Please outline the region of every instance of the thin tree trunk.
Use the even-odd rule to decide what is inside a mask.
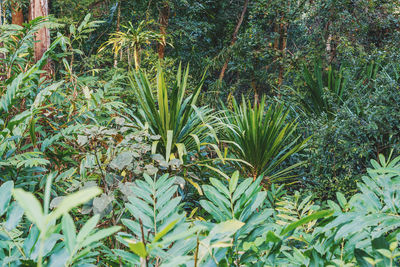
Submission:
[[[136,71],[139,70],[140,66],[140,50],[136,47],[134,47],[134,59],[135,69]]]
[[[237,35],[241,26],[242,23],[248,6],[249,0],[245,0],[242,12],[237,24],[235,30],[233,34],[232,39],[230,46],[233,46],[235,43],[237,39]],[[220,73],[219,77],[219,81],[222,82],[225,73],[227,69],[230,58],[228,56],[223,66]]]
[[[22,7],[18,4],[16,0],[15,0],[11,3],[12,17],[12,24],[20,25],[21,26],[23,25],[24,19]]]
[[[255,74],[252,74],[251,81],[250,85],[254,92],[254,103],[259,103],[259,92],[256,81],[254,75]]]
[[[166,32],[168,25],[169,16],[170,12],[170,8],[168,2],[164,0],[162,8],[160,10],[159,22],[160,24],[160,32],[162,36],[162,41],[158,46],[158,53],[159,59],[164,59],[165,54],[166,40]]]
[[[326,55],[326,59],[329,65],[332,62],[333,58],[333,36],[331,32],[330,25],[331,27],[331,21],[329,21],[326,26],[326,36],[325,34],[326,41],[325,45]]]
[[[127,49],[128,64],[129,70],[131,69],[131,59],[130,52],[130,48]]]
[[[36,62],[41,59],[46,50],[50,47],[50,32],[48,28],[44,27],[39,29],[35,36],[36,41],[34,48],[35,60]],[[43,17],[48,16],[48,0],[31,0],[30,9],[30,17],[32,20],[38,17]],[[51,74],[51,68],[49,63],[43,68],[48,71],[48,74]]]
[[[279,54],[280,59],[279,66],[278,82],[277,91],[278,89],[277,96],[279,97],[281,96],[280,91],[282,85],[284,81],[285,66],[287,42],[287,37],[289,24],[286,19],[285,17],[285,13],[282,13],[281,15],[279,27],[279,42],[278,40]],[[287,1],[287,7],[286,12],[289,12],[291,9],[291,0]]]
[[[278,50],[279,46],[280,29],[280,28],[278,23],[275,23],[274,26],[274,32],[276,35],[275,39],[274,40],[274,46],[273,46],[275,50]]]
[[[280,27],[281,29],[280,48],[281,61],[280,64],[279,68],[278,87],[278,97],[279,95],[280,89],[282,84],[283,84],[285,68],[286,49],[287,45],[287,33],[288,25],[285,21]]]
[[[334,46],[334,36],[332,33],[331,27],[332,23],[332,19],[334,11],[332,7],[330,10],[330,13],[329,20],[326,26],[326,36],[325,34],[326,42],[326,57],[328,64],[331,64],[334,59],[334,55],[335,51]]]
[[[117,20],[116,31],[119,32],[120,30],[120,25],[121,9],[121,3],[122,2],[118,1],[118,7]],[[118,55],[116,52],[114,55],[114,68],[116,68],[118,63]]]
[[[0,25],[3,25],[4,14],[5,15],[3,11],[3,1],[0,1]]]
[[[331,52],[332,54],[332,45],[331,47],[332,36],[333,35],[329,34],[326,42],[326,47],[327,59],[328,63],[331,62],[332,57]]]
[[[6,76],[4,74],[5,71],[3,62],[2,62],[5,57],[4,53],[0,53],[0,81],[2,81],[4,80]],[[0,26],[3,25],[3,4],[1,0],[0,3]],[[0,43],[0,47],[3,47],[3,43]],[[0,92],[4,91],[3,90],[3,88],[0,88]]]

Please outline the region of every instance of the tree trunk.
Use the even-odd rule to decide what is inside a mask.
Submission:
[[[37,41],[35,44],[34,48],[35,60],[36,62],[41,59],[44,53],[50,46],[50,32],[48,28],[42,27],[44,28],[39,29],[35,36],[35,40]],[[30,17],[32,20],[38,17],[43,17],[48,16],[48,0],[31,0],[30,7]],[[44,69],[48,71],[51,71],[50,65],[51,64],[47,63]]]
[[[12,16],[12,24],[14,24],[22,26],[24,21],[23,11],[21,6],[14,0],[11,4]]]
[[[4,15],[3,8],[3,3],[4,2],[0,1],[0,26],[3,25],[3,19]]]
[[[249,0],[245,0],[242,12],[237,24],[235,30],[233,34],[232,39],[230,46],[233,46],[235,43],[237,39],[237,35],[241,26],[242,23],[248,6]],[[228,57],[227,57],[221,70],[219,77],[219,81],[222,82],[225,73],[227,69],[230,58]]]
[[[274,44],[273,49],[274,47],[275,51],[277,51],[279,47],[279,43],[280,31],[279,25],[280,24],[276,23],[274,25],[274,32],[276,35],[275,39],[274,40]]]
[[[327,55],[326,53],[327,61],[328,63],[331,62],[332,58],[332,45],[331,47],[332,36],[333,35],[329,34],[327,39],[326,42],[326,51]]]
[[[280,51],[281,61],[279,67],[278,86],[278,96],[280,96],[280,89],[282,84],[283,84],[285,68],[286,49],[287,45],[287,32],[288,26],[287,22],[285,22],[280,25]]]
[[[121,3],[122,2],[118,1],[118,8],[117,19],[116,32],[119,32],[120,30],[120,25],[121,9]],[[117,66],[118,60],[118,55],[116,52],[114,55],[114,68],[118,67]]]
[[[326,33],[325,37],[326,41],[325,41],[326,59],[329,65],[330,64],[331,64],[334,58],[334,52],[333,45],[334,47],[333,41],[333,37],[330,27],[331,29],[331,21],[329,21],[326,26]]]
[[[138,71],[140,67],[140,48],[136,47],[134,47],[134,56],[133,54],[134,58],[135,70]]]
[[[331,64],[334,59],[335,55],[335,49],[334,38],[334,34],[332,34],[332,29],[331,29],[334,11],[334,10],[332,7],[330,10],[330,15],[328,19],[328,21],[326,25],[326,31],[325,35],[326,43],[325,42],[326,48],[325,46],[326,53],[326,57],[328,64]]]
[[[6,56],[2,53],[0,53],[0,82],[4,80],[5,78],[4,72],[5,72],[4,66],[3,62],[2,62],[5,57]],[[3,8],[1,0],[0,3],[0,26],[3,25]],[[0,47],[3,47],[3,43],[0,43]],[[2,90],[4,89],[0,87],[0,92],[4,91]]]
[[[162,41],[158,46],[158,53],[159,59],[164,59],[165,54],[166,40],[166,29],[167,31],[169,17],[170,9],[169,5],[167,1],[164,1],[163,4],[162,8],[160,10],[159,20],[160,28],[160,32],[162,36]]]

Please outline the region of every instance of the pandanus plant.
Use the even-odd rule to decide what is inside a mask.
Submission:
[[[269,183],[291,177],[289,174],[292,169],[302,163],[298,163],[280,170],[281,164],[287,159],[295,153],[303,149],[309,138],[304,139],[296,133],[297,125],[296,120],[288,120],[289,110],[282,105],[276,104],[265,107],[265,96],[263,96],[260,103],[254,103],[253,108],[250,102],[243,99],[240,105],[233,98],[233,110],[226,110],[226,114],[223,120],[223,130],[224,141],[231,144],[230,148],[236,158],[245,161],[250,165],[242,164],[243,171],[255,178],[261,175],[267,177]]]
[[[189,151],[199,150],[201,146],[206,145],[205,141],[209,136],[213,135],[213,126],[216,120],[212,110],[207,107],[197,107],[196,104],[205,78],[204,74],[198,85],[192,90],[190,95],[185,98],[188,83],[189,65],[183,73],[180,64],[179,66],[175,82],[172,86],[168,86],[161,66],[158,67],[158,71],[156,79],[156,89],[142,71],[132,72],[130,76],[130,81],[139,104],[139,111],[136,119],[138,124],[144,126],[147,124],[152,134],[161,136],[160,141],[157,145],[157,152],[164,154],[167,161],[176,153],[181,158]],[[152,94],[156,91],[156,95]]]
[[[323,70],[321,61],[317,60],[314,65],[314,69],[313,73],[306,67],[304,65],[303,72],[303,79],[305,83],[307,91],[306,93],[306,97],[302,98],[302,101],[305,111],[311,114],[320,114],[323,112],[330,116],[334,113],[330,104],[326,96],[325,89],[329,92],[335,96],[335,100],[339,101],[339,102],[343,100],[345,89],[346,89],[347,79],[344,68],[341,67],[337,72],[332,66],[329,66],[327,70]]]

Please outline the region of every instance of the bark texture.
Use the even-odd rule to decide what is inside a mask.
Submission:
[[[50,33],[49,29],[44,27],[44,28],[39,29],[37,33],[36,32],[35,40],[37,41],[35,44],[34,50],[35,54],[35,61],[37,61],[42,57],[44,53],[50,46]],[[48,0],[31,0],[30,9],[30,17],[32,20],[38,17],[43,17],[48,16]]]
[[[2,59],[4,59],[5,55],[2,53],[0,53],[0,81],[1,81],[5,80],[4,69],[4,65],[2,63]],[[1,1],[0,4],[0,27],[3,23],[3,9]],[[2,92],[3,88],[1,86],[0,88],[0,92]],[[3,43],[0,43],[0,47],[4,46],[3,45]]]
[[[22,26],[24,22],[24,19],[22,7],[18,4],[19,3],[15,0],[11,3],[12,15],[12,24],[14,24]]]
[[[166,34],[168,25],[170,10],[169,4],[166,0],[163,4],[162,8],[160,10],[159,20],[160,28],[160,32],[162,35],[162,41],[158,46],[158,53],[159,59],[163,59],[165,55],[166,39]]]
[[[287,41],[287,37],[288,23],[286,22],[282,22],[279,27],[279,52],[281,59],[281,61],[279,65],[278,87],[278,96],[280,96],[280,87],[282,86],[284,79],[285,65],[286,53]],[[284,20],[282,17],[282,21]]]
[[[116,32],[119,32],[120,30],[120,26],[121,10],[121,3],[119,0],[117,3],[118,6],[117,19]],[[116,68],[118,64],[118,55],[116,52],[114,55],[114,61],[113,65],[115,69]],[[122,53],[122,48],[120,52]]]
[[[235,43],[237,39],[237,35],[244,19],[245,14],[248,6],[249,0],[245,0],[243,8],[240,16],[234,31],[231,42],[230,46],[233,46]],[[225,61],[220,73],[219,77],[219,81],[222,82],[223,79],[228,66],[228,65],[230,58],[228,57]]]

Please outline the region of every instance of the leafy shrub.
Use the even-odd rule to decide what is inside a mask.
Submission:
[[[397,246],[399,239],[398,207],[397,203],[400,165],[398,164],[400,157],[386,161],[384,157],[380,155],[379,162],[372,160],[373,169],[368,169],[368,176],[364,176],[361,183],[358,183],[359,193],[353,196],[349,201],[340,193],[337,194],[339,205],[332,201],[328,201],[328,205],[334,210],[331,220],[320,228],[316,228],[313,234],[313,239],[314,245],[310,243],[311,251],[315,261],[320,262],[341,264],[357,262],[358,266],[392,266],[398,263],[399,251]]]
[[[350,196],[355,192],[357,183],[367,168],[369,159],[376,159],[379,153],[388,156],[392,153],[397,154],[399,150],[399,129],[398,124],[400,108],[399,104],[400,96],[398,92],[398,85],[381,72],[377,77],[376,81],[371,81],[370,85],[361,90],[352,90],[353,96],[337,109],[336,115],[332,119],[320,118],[304,118],[301,122],[301,127],[313,134],[313,138],[309,143],[307,153],[309,160],[309,164],[304,176],[311,178],[305,180],[312,189],[321,198],[329,198],[334,197],[336,191],[344,192]]]
[[[175,178],[164,175],[155,180],[144,174],[145,181],[137,180],[136,185],[131,187],[131,194],[128,198],[128,202],[126,207],[130,214],[136,220],[126,219],[122,219],[123,224],[132,232],[132,235],[124,235],[120,234],[119,240],[125,245],[131,249],[134,254],[120,250],[115,250],[115,253],[120,256],[126,263],[139,265],[141,261],[162,263],[172,266],[185,262],[190,259],[186,255],[196,247],[196,239],[189,238],[194,231],[190,229],[190,223],[185,222],[185,215],[180,208],[181,197],[174,197],[178,189]]]
[[[58,206],[51,213],[49,209],[51,182],[57,174],[53,174],[48,175],[43,207],[34,195],[19,188],[13,190],[13,182],[9,181],[3,184],[0,188],[1,197],[0,202],[0,217],[6,213],[6,220],[1,220],[0,225],[0,235],[3,240],[0,247],[1,261],[3,265],[16,266],[37,263],[37,267],[45,263],[49,266],[75,266],[86,264],[95,263],[95,257],[98,253],[90,251],[99,246],[98,241],[118,231],[121,227],[114,227],[97,231],[95,229],[99,219],[98,215],[94,216],[85,223],[78,234],[76,234],[76,227],[73,219],[67,212],[92,198],[102,192],[99,188],[92,188],[80,191],[65,197]],[[24,213],[33,224],[32,228],[21,223],[22,217]],[[16,200],[10,204],[12,194]],[[61,224],[56,222],[62,216]]]
[[[334,115],[334,111],[326,95],[326,91],[334,96],[335,103],[339,103],[344,99],[347,81],[349,77],[342,67],[336,72],[331,64],[326,71],[323,70],[321,61],[317,60],[314,64],[314,70],[313,75],[304,65],[302,73],[303,79],[306,85],[307,93],[301,100],[302,105],[305,111],[309,114],[319,115],[323,112],[330,116]]]
[[[204,185],[205,198],[199,202],[207,213],[202,220],[192,220],[195,210],[188,219],[179,207],[180,197],[173,197],[177,189],[174,178],[169,178],[166,174],[157,180],[145,175],[145,181],[136,180],[136,185],[132,187],[132,194],[126,206],[135,220],[124,219],[123,223],[133,234],[120,233],[118,239],[128,247],[134,254],[121,250],[114,250],[115,254],[122,258],[124,262],[137,265],[146,264],[172,266],[182,265],[187,266],[198,266],[219,265],[226,266],[242,264],[249,264],[262,259],[262,263],[268,262],[265,257],[275,258],[282,244],[277,244],[273,250],[268,244],[261,246],[264,242],[276,241],[282,239],[289,240],[294,230],[305,224],[314,225],[317,219],[331,215],[332,211],[314,211],[294,221],[283,226],[275,224],[273,218],[278,211],[268,207],[267,194],[269,199],[275,198],[263,191],[260,184],[262,177],[258,178],[255,183],[251,177],[240,182],[239,172],[235,172],[227,184],[213,178],[209,179],[212,185]],[[277,198],[280,194],[279,190],[273,192]],[[309,203],[305,198],[304,203]],[[267,239],[264,235],[268,232]]]
[[[265,110],[265,98],[264,96],[259,104],[255,103],[253,107],[243,99],[241,105],[237,104],[236,100],[233,100],[233,111],[226,110],[226,115],[223,119],[223,129],[224,141],[231,144],[231,150],[235,157],[250,164],[243,164],[243,167],[254,179],[260,175],[264,175],[271,182],[278,178],[284,178],[288,174],[290,170],[299,165],[298,163],[283,170],[279,170],[280,165],[286,159],[295,153],[303,149],[308,139],[300,140],[302,136],[296,136],[296,132],[297,124],[295,120],[287,121],[289,110],[280,105],[272,105]]]

